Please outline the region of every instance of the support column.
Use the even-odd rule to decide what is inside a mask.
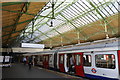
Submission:
[[[106,22],[104,20],[105,29],[106,39],[110,38],[109,37],[108,33],[107,26]]]
[[[31,39],[33,38],[34,28],[34,19],[32,22],[32,28]]]
[[[63,46],[63,37],[61,35],[61,46]]]
[[[80,44],[80,32],[78,30],[77,32],[78,44]]]
[[[52,41],[50,39],[50,48],[52,48]]]

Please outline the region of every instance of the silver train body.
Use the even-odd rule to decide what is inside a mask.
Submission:
[[[56,50],[45,51],[37,53],[31,54],[33,56],[34,64],[39,65],[45,68],[56,70],[59,70],[61,72],[68,73],[69,71],[69,65],[68,67],[69,59],[69,55],[73,55],[72,56],[74,60],[74,72],[71,74],[84,77],[92,78],[100,80],[119,80],[120,78],[120,48],[119,50],[120,45],[119,42],[120,42],[118,38],[110,38],[112,39],[99,40],[99,41],[84,43],[80,43],[82,44],[71,46],[67,46],[62,48],[54,49]]]

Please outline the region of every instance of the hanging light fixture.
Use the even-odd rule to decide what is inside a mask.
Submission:
[[[53,27],[53,21],[51,19],[51,23],[50,27]]]

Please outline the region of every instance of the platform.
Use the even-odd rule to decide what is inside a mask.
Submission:
[[[74,80],[72,79],[77,80],[88,80],[86,79],[82,79],[84,78],[72,76],[67,74],[54,71],[38,67],[32,67],[29,71],[28,66],[29,65],[17,64],[13,64],[12,67],[8,68],[3,68],[2,74],[2,78],[5,79],[17,79],[15,78],[20,79],[34,79],[32,78],[37,79],[44,80],[42,79],[49,80],[57,80],[55,79],[59,80],[57,79],[61,80],[65,80],[63,79],[67,80],[71,80],[69,79]]]

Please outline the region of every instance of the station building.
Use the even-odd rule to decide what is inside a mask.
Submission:
[[[119,42],[120,34],[120,0],[34,0],[2,0],[0,3],[0,20],[1,24],[0,39],[0,53],[0,74],[1,80],[25,79],[39,79],[37,80],[43,79],[52,80],[56,79],[61,80],[90,80],[120,80],[120,46]]]

